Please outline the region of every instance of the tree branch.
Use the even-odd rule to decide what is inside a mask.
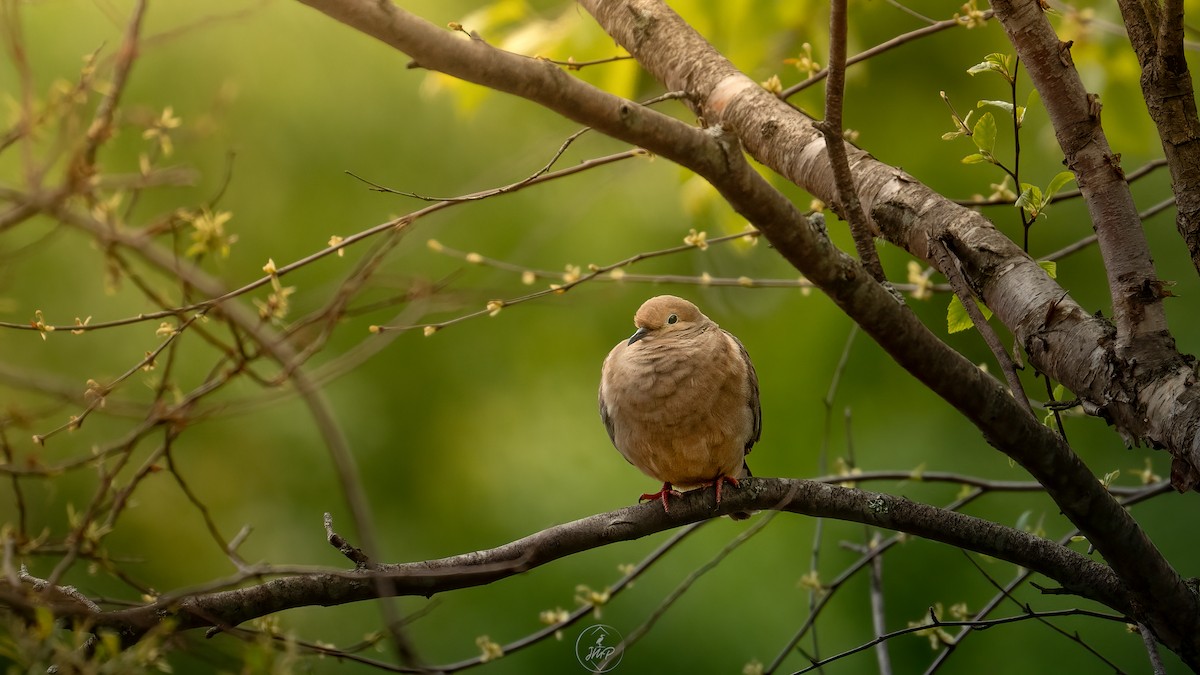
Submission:
[[[0,600],[29,616],[35,606],[49,606],[56,615],[83,620],[95,627],[117,631],[128,641],[135,640],[162,622],[172,621],[176,630],[235,626],[251,619],[302,606],[331,606],[389,596],[422,596],[488,584],[580,552],[623,541],[629,541],[688,524],[739,511],[776,510],[817,517],[835,518],[907,533],[1002,559],[1041,573],[1073,592],[1126,614],[1136,611],[1136,602],[1109,568],[1054,542],[978,518],[884,494],[797,479],[755,478],[744,480],[742,488],[727,492],[718,506],[704,490],[687,492],[668,513],[652,504],[641,504],[555,526],[496,548],[434,560],[288,576],[233,590],[176,594],[143,606],[100,612],[64,593],[42,592],[0,581]]]
[[[826,84],[825,120],[818,124],[825,138],[827,152],[835,179],[838,200],[836,204],[840,216],[848,222],[861,263],[876,280],[883,283],[887,280],[879,258],[870,226],[858,197],[844,143],[842,113],[843,109],[846,60],[846,0],[831,0],[830,27],[830,47],[828,77]]]
[[[1141,86],[1149,113],[1157,128],[1171,176],[1177,207],[1176,226],[1186,245],[1195,268],[1200,272],[1200,125],[1192,82],[1183,47],[1183,3],[1177,1],[1165,2],[1154,17],[1148,15],[1146,7],[1157,7],[1157,3],[1144,3],[1137,0],[1117,0],[1131,44],[1142,69]]]
[[[1112,358],[1108,359],[1114,380],[1129,380],[1120,386],[1143,404],[1148,425],[1127,426],[1122,419],[1112,418],[1127,433],[1138,426],[1146,429],[1133,438],[1146,437],[1151,445],[1171,447],[1173,456],[1172,479],[1178,489],[1187,490],[1200,484],[1200,397],[1189,391],[1196,378],[1189,361],[1178,354],[1168,329],[1161,301],[1166,294],[1162,282],[1156,278],[1144,232],[1118,157],[1111,153],[1100,123],[1100,110],[1097,98],[1085,90],[1070,56],[1070,43],[1060,43],[1037,3],[999,0],[992,6],[1044,101],[1059,142],[1088,205],[1107,272],[1117,328]],[[1078,374],[1069,380],[1048,369],[1037,358],[1038,346],[1023,341],[1036,365],[1077,392]],[[1178,434],[1166,420],[1176,419],[1182,410],[1186,432]],[[1134,37],[1140,44],[1145,38],[1134,23]],[[1194,193],[1187,199],[1200,201]]]

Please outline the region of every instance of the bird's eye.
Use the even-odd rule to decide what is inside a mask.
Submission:
[[[678,318],[676,314],[670,314],[667,319],[667,323],[670,324],[674,324],[677,322]]]

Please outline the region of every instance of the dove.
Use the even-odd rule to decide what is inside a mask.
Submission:
[[[739,486],[739,480],[751,475],[745,457],[761,436],[761,412],[757,374],[742,343],[702,313],[693,303],[675,296],[661,295],[648,299],[635,313],[636,332],[613,347],[603,363],[598,399],[600,414],[614,447],[634,466],[663,485],[659,492],[640,495],[640,500],[661,500],[665,512],[669,512],[669,496],[681,496],[680,490],[712,485],[719,505],[723,483]],[[741,519],[749,514],[733,514]]]

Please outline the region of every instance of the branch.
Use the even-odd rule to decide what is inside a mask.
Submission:
[[[1145,407],[1143,429],[1133,437],[1146,437],[1151,445],[1171,448],[1173,456],[1172,481],[1180,491],[1200,486],[1200,395],[1189,391],[1196,378],[1189,361],[1180,356],[1169,333],[1161,300],[1167,293],[1155,275],[1144,232],[1117,157],[1111,153],[1100,124],[1098,99],[1085,91],[1070,57],[1070,43],[1060,43],[1037,3],[1017,3],[1001,0],[992,5],[1043,99],[1060,144],[1088,205],[1109,280],[1117,328],[1110,365],[1113,381],[1128,380],[1120,385]],[[1079,374],[1067,379],[1047,367],[1037,355],[1042,347],[1022,339],[1036,365],[1078,393]],[[1126,433],[1131,430],[1123,416],[1115,422]],[[1086,370],[1083,360],[1075,364],[1076,373]]]
[[[1200,173],[1196,169],[1200,164],[1200,127],[1192,80],[1184,53],[1183,40],[1183,3],[1175,1],[1162,3],[1161,12],[1147,13],[1147,7],[1158,7],[1157,3],[1144,3],[1137,0],[1117,0],[1129,38],[1142,70],[1141,86],[1150,116],[1156,125],[1172,179],[1172,187],[1177,203],[1176,226],[1188,248],[1194,266],[1200,273]]]
[[[1015,365],[1000,341],[999,337],[989,324],[976,303],[975,298],[957,266],[957,261],[947,242],[938,242],[931,250],[948,279],[964,309],[996,359],[1005,376],[1013,396],[1032,417],[1033,412],[1018,376]]]
[[[492,583],[571,555],[622,541],[632,541],[659,532],[738,511],[777,510],[817,517],[835,518],[900,531],[1005,560],[1043,574],[1075,593],[1129,615],[1135,610],[1134,601],[1111,570],[1070,549],[1031,534],[974,517],[889,495],[796,479],[754,478],[744,481],[743,488],[730,491],[715,508],[710,494],[702,489],[686,493],[668,514],[654,504],[642,504],[552,527],[496,548],[435,560],[288,576],[238,589],[170,596],[143,606],[100,612],[64,594],[38,593],[0,581],[0,601],[29,616],[35,606],[48,606],[58,616],[87,620],[92,626],[119,631],[126,641],[133,641],[164,621],[172,621],[176,630],[235,626],[249,620],[288,609],[313,605],[331,606],[389,596],[424,596]]]
[[[846,0],[832,0],[830,18],[830,48],[828,74],[826,86],[825,120],[817,125],[824,135],[828,156],[834,174],[838,199],[837,203],[839,215],[848,222],[861,263],[876,280],[882,283],[887,281],[875,246],[874,237],[856,191],[844,141],[842,115],[843,108],[846,61]]]
[[[1030,620],[1045,622],[1046,618],[1073,616],[1083,616],[1117,622],[1122,621],[1121,617],[1078,609],[1053,610],[1037,612],[1028,609],[1023,614],[995,619],[963,621],[944,621],[935,616],[931,607],[927,624],[914,625],[879,636],[870,641],[830,657],[812,663],[809,667],[796,671],[796,675],[814,671],[830,663],[860,652],[898,636],[906,635],[943,627],[951,627],[968,626],[981,630],[1001,625]]]

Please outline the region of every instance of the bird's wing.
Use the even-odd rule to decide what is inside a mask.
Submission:
[[[753,446],[761,438],[762,418],[759,391],[759,384],[756,371],[745,347],[737,337],[726,331],[725,332],[736,346],[739,354],[745,364],[747,372],[749,396],[747,402],[751,412],[753,422],[750,437],[746,440],[745,453],[749,454]]]
[[[608,434],[615,447],[615,440],[614,421],[610,415],[606,404],[603,397],[603,391],[601,390],[598,401],[600,415]]]

